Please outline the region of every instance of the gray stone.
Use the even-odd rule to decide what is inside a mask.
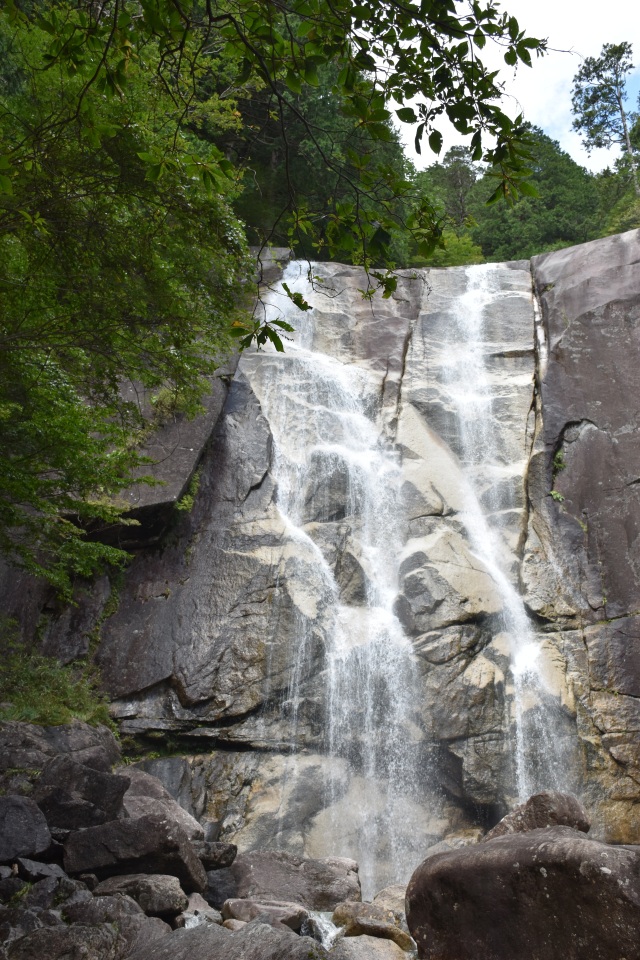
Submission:
[[[20,857],[16,859],[19,875],[21,878],[30,882],[34,882],[48,877],[61,878],[66,878],[66,872],[57,864],[51,864],[34,861],[27,858]]]
[[[0,909],[0,943],[6,944],[26,936],[30,933],[43,927],[50,927],[62,921],[49,911],[37,909],[22,909],[15,907]]]
[[[418,945],[418,956],[427,960],[537,960],[581,960],[585,957],[602,960],[638,957],[640,937],[640,848],[607,846],[567,827],[553,827],[502,836],[488,842],[435,856],[423,862],[413,874],[407,890],[407,924]]]
[[[386,887],[375,895],[372,905],[381,908],[388,915],[392,915],[398,924],[404,919],[405,913],[405,907],[406,885],[402,884],[393,884]]]
[[[125,810],[127,815],[134,819],[148,815],[163,815],[168,819],[180,825],[189,838],[200,840],[203,836],[203,830],[200,824],[186,811],[177,803],[157,778],[141,769],[132,766],[126,768],[126,774],[130,781],[123,800]]]
[[[589,817],[583,806],[575,797],[555,791],[547,791],[533,796],[512,811],[490,830],[484,838],[483,843],[507,834],[525,832],[535,829],[556,826],[566,826],[587,833],[591,825]]]
[[[339,940],[330,953],[331,960],[406,960],[407,954],[394,941],[366,935]]]
[[[200,894],[194,893],[189,896],[188,904],[186,910],[175,919],[174,924],[175,928],[195,926],[199,923],[208,922],[223,925],[223,918],[221,912],[208,904],[208,903]]]
[[[67,922],[91,926],[105,924],[115,925],[125,946],[122,952],[123,958],[136,950],[155,942],[171,933],[171,927],[159,918],[145,916],[140,906],[129,896],[119,893],[112,896],[97,896],[83,902],[65,906],[63,910],[63,917]]]
[[[229,843],[205,841],[194,843],[194,849],[206,870],[214,870],[224,868],[231,866],[237,854],[237,845]]]
[[[260,898],[262,899],[229,899],[223,904],[221,913],[224,920],[233,919],[249,922],[265,914],[294,931],[299,932],[303,924],[310,917],[307,909],[299,904]]]
[[[84,960],[89,957],[93,960],[123,960],[126,955],[126,943],[113,923],[94,926],[76,924],[68,927],[62,923],[60,926],[41,928],[9,944],[6,953],[8,960],[51,960]]]
[[[159,943],[131,954],[128,960],[192,960],[196,957],[200,960],[327,960],[328,953],[311,938],[293,936],[290,931],[278,931],[264,924],[254,922],[243,926],[236,932],[214,924],[205,924],[189,929],[179,929]]]
[[[413,952],[415,946],[412,938],[395,924],[371,917],[360,916],[352,918],[344,926],[344,936],[348,938],[352,937],[369,936],[391,941],[406,952]]]
[[[314,910],[330,910],[346,899],[360,900],[360,886],[357,864],[352,860],[334,857],[315,860],[296,856],[282,851],[256,851],[238,855],[230,870],[236,880],[238,897],[252,899],[274,899],[295,902]]]
[[[66,872],[78,874],[89,871],[103,878],[129,872],[163,873],[177,877],[186,892],[202,892],[206,886],[206,875],[204,869],[192,849],[187,836],[178,825],[161,816],[147,816],[134,820],[121,820],[71,833],[64,845],[64,861]]]
[[[31,788],[48,761],[60,754],[67,754],[76,762],[95,769],[108,772],[120,756],[120,749],[112,732],[103,726],[93,727],[76,719],[67,724],[48,727],[14,721],[0,723],[0,786],[8,792],[21,792],[20,787]]]
[[[28,798],[13,796],[0,796],[0,863],[7,863],[19,857],[33,857],[47,850],[51,844],[51,836],[44,816],[34,801]]]
[[[82,882],[66,878],[52,877],[44,878],[33,885],[21,900],[21,904],[41,910],[53,910],[91,900],[92,896],[90,892]]]
[[[128,777],[118,776],[77,763],[68,755],[59,755],[46,764],[38,781],[32,797],[44,814],[50,827],[74,829],[97,825],[117,818],[122,808],[124,794],[129,784]]]
[[[187,908],[189,901],[178,880],[175,876],[151,874],[129,874],[131,875],[111,877],[101,882],[93,891],[94,896],[109,895],[120,893],[130,896],[141,908],[147,915],[170,919],[176,916]]]

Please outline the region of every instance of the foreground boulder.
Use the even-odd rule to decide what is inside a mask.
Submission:
[[[232,931],[216,924],[204,924],[191,929],[180,929],[161,940],[131,954],[128,960],[329,960],[329,954],[315,941],[307,937],[299,937],[288,931],[277,930],[270,926],[254,921],[243,926],[240,930]]]
[[[130,782],[124,797],[124,809],[128,817],[135,819],[152,814],[162,814],[168,819],[180,825],[190,840],[202,840],[204,836],[203,828],[193,817],[176,802],[163,785],[157,778],[136,767],[132,767],[121,768],[118,772],[126,776]]]
[[[475,846],[438,855],[424,861],[413,874],[407,889],[407,923],[423,960],[606,960],[638,960],[640,956],[640,847],[616,847],[595,841],[568,827],[553,827],[506,835]]]
[[[71,833],[64,844],[64,865],[67,872],[72,874],[93,873],[100,879],[127,873],[168,874],[177,878],[185,892],[202,892],[206,888],[207,878],[203,866],[193,850],[188,838],[182,829],[162,816],[152,815],[133,820],[121,820]]]
[[[380,939],[366,935],[362,935],[355,938],[343,939],[338,942],[330,954],[331,960],[407,960],[407,954],[395,943],[386,939]]]
[[[281,851],[255,851],[238,855],[229,871],[235,883],[235,892],[229,896],[250,899],[268,899],[298,903],[311,910],[329,911],[345,900],[361,900],[361,893],[357,862],[346,858],[308,859]]]
[[[34,801],[28,798],[15,796],[0,797],[0,863],[8,863],[19,857],[31,858],[43,853],[51,846],[52,838],[45,817]]]
[[[189,901],[175,875],[131,874],[108,878],[97,885],[93,892],[95,897],[120,893],[132,898],[147,915],[156,917],[172,919],[188,907]]]
[[[540,828],[555,826],[567,826],[585,833],[590,830],[590,819],[582,804],[573,796],[555,791],[546,791],[535,795],[509,813],[483,837],[483,842],[508,834],[525,832]]]
[[[265,900],[230,899],[224,903],[221,913],[224,920],[238,920],[247,923],[266,914],[269,918],[268,922],[277,921],[278,925],[283,925],[295,932],[299,932],[303,925],[310,918],[307,910],[299,904],[280,901]]]

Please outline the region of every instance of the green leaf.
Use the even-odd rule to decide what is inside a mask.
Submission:
[[[412,107],[403,107],[397,110],[396,109],[396,114],[400,120],[404,123],[414,123],[418,121],[418,117]]]
[[[525,180],[518,182],[517,186],[519,191],[522,195],[534,198],[537,198],[541,195],[535,185]]]
[[[285,82],[288,88],[293,92],[297,94],[300,94],[302,90],[302,82],[299,75],[291,70],[288,70],[285,78]]]
[[[443,136],[439,131],[435,130],[430,133],[429,138],[429,144],[430,148],[434,153],[439,154],[442,148],[443,142]]]

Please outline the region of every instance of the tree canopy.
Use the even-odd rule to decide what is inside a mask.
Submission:
[[[515,20],[490,1],[425,0],[408,5],[392,0],[363,4],[352,0],[148,0],[0,0],[0,548],[5,555],[69,593],[73,574],[88,575],[102,563],[123,560],[123,555],[85,535],[92,523],[122,517],[116,494],[130,482],[142,423],[139,407],[122,399],[121,382],[128,379],[151,391],[168,391],[180,408],[193,411],[206,376],[234,341],[280,344],[277,320],[267,323],[242,312],[251,274],[244,228],[236,213],[250,195],[252,172],[272,151],[284,174],[276,202],[253,224],[262,242],[280,231],[304,250],[372,266],[394,264],[403,235],[424,255],[435,249],[442,231],[441,219],[428,196],[407,204],[413,185],[391,124],[393,116],[414,125],[416,142],[440,150],[439,120],[446,116],[470,141],[474,160],[484,159],[497,174],[493,194],[515,197],[528,174],[522,120],[501,111],[499,78],[480,59],[488,41],[502,45],[506,64],[529,63],[545,44],[524,34]],[[375,272],[387,295],[394,289],[390,273]],[[331,111],[341,130],[338,137],[327,136]]]
[[[587,57],[575,76],[572,97],[572,106],[575,117],[573,127],[583,134],[583,143],[587,150],[600,147],[608,148],[615,144],[621,145],[629,163],[636,194],[640,196],[640,183],[631,140],[631,129],[638,115],[628,113],[625,106],[627,100],[626,79],[633,69],[632,46],[627,41],[619,44],[604,44],[599,58]]]

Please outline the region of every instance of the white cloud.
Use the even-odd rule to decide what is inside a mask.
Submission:
[[[627,41],[632,44],[636,69],[629,79],[630,108],[635,110],[640,84],[640,16],[633,10],[636,0],[608,0],[605,6],[590,0],[503,0],[499,6],[514,16],[528,35],[548,39],[550,51],[543,59],[535,60],[531,69],[522,66],[515,72],[505,64],[498,49],[484,59],[495,69],[502,65],[501,74],[507,96],[505,104],[508,113],[515,115],[521,107],[527,120],[540,127],[578,161],[594,171],[613,163],[617,151],[597,150],[589,157],[580,142],[580,136],[572,130],[571,93],[573,77],[579,68],[583,56],[598,56],[603,44]],[[425,145],[421,158],[414,153],[411,128],[404,127],[402,134],[407,146],[407,153],[420,168],[433,162],[434,157]],[[445,150],[454,143],[461,142],[459,135],[451,128],[445,132]]]

